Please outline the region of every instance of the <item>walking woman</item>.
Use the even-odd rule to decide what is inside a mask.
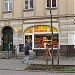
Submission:
[[[26,45],[24,49],[25,51],[25,56],[22,60],[22,63],[28,64],[29,56],[29,43],[26,43]]]

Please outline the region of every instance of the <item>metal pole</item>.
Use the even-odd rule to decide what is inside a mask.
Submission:
[[[58,51],[57,53],[58,57],[58,68],[59,66],[59,42],[57,43],[58,47],[57,50],[58,48],[57,52]]]
[[[51,22],[51,26],[52,38],[52,66],[54,66],[53,54],[53,31],[52,27],[53,29],[52,24],[52,14],[51,9],[50,2],[49,2],[50,14]]]
[[[46,66],[48,70],[48,43],[46,43]]]

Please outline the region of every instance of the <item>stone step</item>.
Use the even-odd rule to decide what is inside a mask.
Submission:
[[[16,58],[20,58],[20,59],[24,58],[25,55],[24,52],[20,52],[17,56],[16,54]],[[35,52],[29,52],[29,56],[31,60],[32,59],[36,57],[36,56]]]
[[[0,58],[11,58],[12,56],[12,52],[11,51],[7,52],[9,51],[3,51],[1,52],[0,53]]]

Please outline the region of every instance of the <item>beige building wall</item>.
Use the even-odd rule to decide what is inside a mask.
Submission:
[[[59,13],[60,15],[67,14],[74,14],[74,4],[75,0],[58,0],[58,7]]]
[[[45,12],[44,7],[44,0],[36,0],[35,4],[36,2],[35,9],[35,15],[38,16],[44,16],[44,10]]]
[[[12,12],[8,13],[4,12],[3,14],[3,18],[13,18],[13,13]]]
[[[34,3],[33,4],[34,4],[34,8],[33,8],[34,10],[32,11],[31,12],[29,11],[28,13],[27,11],[23,11],[24,10],[24,4],[23,3],[25,2],[23,0],[13,0],[14,3],[13,3],[13,12],[12,12],[10,17],[7,17],[8,16],[8,14],[10,15],[9,13],[5,15],[5,14],[3,16],[4,16],[4,18],[12,18],[14,16],[15,19],[16,17],[22,17],[24,15],[24,17],[29,17],[29,16],[45,16],[45,15],[48,16],[49,15],[49,11],[48,10],[46,10],[46,1],[43,0],[34,0]],[[74,14],[74,9],[75,7],[74,7],[75,5],[74,4],[75,3],[75,0],[57,0],[57,9],[56,10],[52,10],[53,15],[57,15],[57,10],[58,10],[58,12],[60,15],[63,15],[63,14]],[[2,10],[1,8],[2,8],[2,5],[3,3],[2,3],[4,1],[0,0],[0,10]],[[1,15],[0,17],[2,16],[3,12],[0,11],[0,15]],[[23,14],[23,13],[25,13]],[[30,14],[32,14],[30,15]],[[3,8],[4,9],[4,8]],[[6,16],[7,15],[7,16]],[[29,16],[28,15],[29,15]]]
[[[0,18],[2,18],[2,0],[0,0]]]
[[[66,0],[58,0],[58,2],[57,6],[58,4],[57,9],[59,10],[59,14],[62,15],[67,13],[66,9],[67,9],[66,5],[67,7],[66,2]]]
[[[74,18],[75,17],[67,17],[69,18],[63,17],[65,18],[60,18],[60,45],[69,45],[69,40],[70,42],[69,37],[70,34],[74,35],[75,33]],[[72,40],[72,42],[73,42],[73,41]]]
[[[67,14],[74,14],[74,0],[67,0]]]
[[[57,8],[58,12],[58,15],[62,15],[61,16],[59,19],[59,28],[60,32],[59,30],[60,34],[60,45],[69,45],[69,36],[67,35],[71,34],[74,35],[75,33],[74,19],[74,17],[75,9],[74,11],[75,5],[74,7],[75,0],[59,0],[58,3],[58,10]],[[66,16],[67,16],[67,17],[66,18]]]
[[[75,12],[74,8],[75,8],[74,2],[75,3],[75,0],[57,0],[57,10],[53,10],[53,13],[54,15],[57,15],[57,12],[56,12],[58,10],[59,15],[63,15],[63,14],[74,14]],[[34,12],[32,11],[32,15],[30,15],[30,16],[45,16],[45,15],[50,15],[48,14],[49,11],[46,10],[46,1],[43,0],[34,0],[34,3],[33,4],[34,4],[34,8],[33,9],[34,9]],[[14,3],[13,3],[13,12],[12,12],[10,17],[7,17],[8,16],[8,14],[10,15],[9,13],[7,14],[6,15],[4,14],[3,16],[4,16],[4,18],[12,18],[14,16],[15,19],[16,17],[22,17],[23,14],[22,14],[24,11],[23,12],[24,4],[23,3],[25,2],[23,0],[13,0]],[[2,16],[3,12],[2,11],[4,8],[2,4],[3,4],[3,0],[0,0],[0,18]],[[31,12],[26,13],[26,16],[31,13]],[[25,13],[24,14],[25,15]],[[12,16],[12,15],[14,15]],[[26,12],[26,11],[25,11]],[[7,16],[6,15],[7,15]],[[29,17],[29,16],[28,17]]]
[[[74,9],[75,9],[75,0],[74,1]],[[74,10],[74,14],[75,14],[75,10]]]
[[[13,14],[15,18],[17,17],[21,17],[22,15],[23,10],[22,9],[22,0],[14,0],[13,7],[13,11],[14,13]]]
[[[15,18],[26,17],[24,18],[29,17],[34,17],[41,16],[46,17],[50,15],[50,11],[48,10],[46,10],[46,4],[45,0],[34,0],[34,2],[33,5],[34,3],[33,10],[34,11],[23,11],[24,9],[24,1],[22,0],[13,0],[14,4],[13,2],[13,10],[10,14],[9,12],[7,13],[3,13],[3,11],[4,7],[2,10],[3,5],[1,4],[3,4],[3,0],[0,0],[0,18],[2,18],[2,14],[3,14],[3,18],[13,18],[14,17]],[[69,17],[65,18],[67,17],[61,18],[63,17],[59,18],[59,22],[60,21],[59,25],[60,27],[59,26],[60,30],[60,44],[63,45],[65,44],[66,46],[68,43],[68,33],[74,33],[74,28],[75,30],[73,22],[74,18],[75,17],[67,18]],[[75,0],[57,0],[57,8],[56,9],[52,9],[52,15],[57,15],[55,16],[61,15],[61,16],[66,14],[67,15],[74,15],[75,13]],[[21,26],[16,27],[16,23],[14,27],[15,27],[15,29],[16,31],[18,27],[19,27]],[[58,18],[56,17],[55,17],[56,21]],[[13,23],[15,22],[14,20]],[[17,20],[16,21],[17,23]]]
[[[34,14],[34,10],[30,11],[24,11],[23,16],[26,17],[31,17],[36,16]]]
[[[2,46],[2,32],[1,32],[4,27],[7,26],[11,27],[13,30],[13,45],[16,45],[17,44],[15,40],[17,37],[18,39],[18,43],[24,43],[24,35],[23,33],[27,26],[30,27],[30,26],[41,25],[50,25],[50,10],[46,8],[46,0],[33,0],[34,4],[33,2],[33,10],[31,10],[25,11],[24,6],[25,3],[24,0],[13,0],[13,8],[12,12],[4,12],[4,5],[3,1],[5,0],[0,0],[0,45],[1,47]],[[55,8],[53,9],[52,7],[52,11],[53,19],[52,19],[54,27],[58,28],[59,30],[60,35],[59,37],[60,43],[58,43],[62,46],[65,45],[67,49],[68,41],[68,35],[71,34],[75,34],[75,30],[74,17],[73,15],[75,15],[75,0],[57,0],[57,8]],[[22,29],[21,30],[21,33],[18,33],[18,28]],[[21,20],[22,19],[24,19],[24,23],[23,20]],[[43,16],[42,17],[42,18],[39,17]],[[8,21],[9,19],[9,23]],[[59,25],[59,29],[58,27]],[[2,48],[0,47],[0,49]],[[19,19],[20,17],[20,20]]]

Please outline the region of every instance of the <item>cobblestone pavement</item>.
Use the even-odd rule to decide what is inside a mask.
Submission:
[[[31,64],[46,64],[46,60],[44,58],[30,59],[29,61],[29,65],[26,65],[21,62],[21,59],[11,58],[9,59],[0,59],[0,70],[14,70],[21,71],[25,70],[25,68],[29,66]],[[60,65],[75,65],[75,57],[71,58],[70,57],[68,58],[60,58],[60,59],[59,62],[60,60]],[[54,62],[55,66],[57,64],[57,60],[55,58]],[[48,62],[48,64],[51,64],[52,63],[50,59]]]

